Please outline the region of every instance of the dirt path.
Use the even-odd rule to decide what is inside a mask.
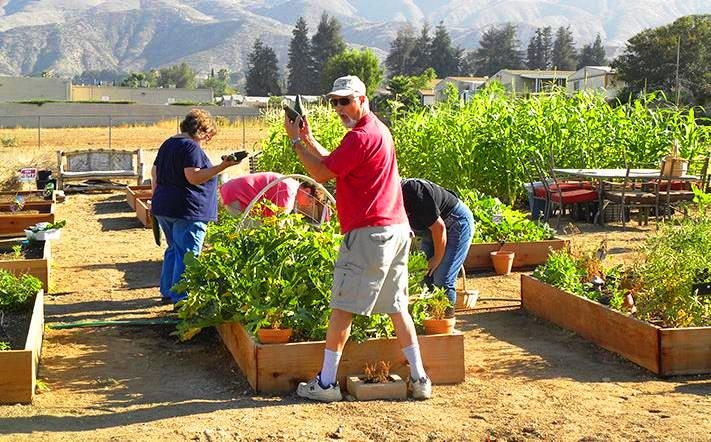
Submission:
[[[278,397],[255,395],[214,332],[204,332],[188,343],[179,343],[170,335],[173,326],[107,327],[46,329],[40,377],[49,389],[36,397],[34,405],[0,406],[0,440],[182,440],[205,441],[258,440],[368,440],[631,441],[711,441],[711,376],[660,378],[563,330],[519,311],[519,276],[472,275],[468,285],[480,289],[483,298],[505,298],[511,301],[480,301],[477,311],[457,315],[459,328],[465,333],[466,379],[461,385],[435,387],[435,398],[426,402],[345,402],[327,405],[303,402],[292,395]],[[161,248],[154,245],[150,230],[142,228],[122,193],[70,196],[58,209],[58,218],[68,220],[61,241],[53,248],[53,285],[46,302],[46,323],[135,318],[171,318],[170,308],[157,303]],[[588,231],[570,236],[575,243],[595,244],[607,237],[610,254],[617,259],[625,258],[647,231],[633,229],[620,233],[611,228],[604,231],[587,226]]]

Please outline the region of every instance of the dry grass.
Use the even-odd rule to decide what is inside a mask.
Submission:
[[[0,190],[14,190],[16,186],[14,178],[21,167],[33,167],[57,171],[57,158],[56,151],[95,148],[132,149],[142,148],[144,153],[144,162],[148,171],[161,143],[167,138],[178,132],[176,120],[167,120],[153,125],[125,125],[113,127],[59,128],[44,128],[39,131],[35,128],[0,129],[0,157],[3,161],[0,165]],[[246,119],[243,127],[241,120],[231,124],[218,120],[218,134],[204,148],[213,162],[219,161],[220,155],[241,149],[258,150],[260,141],[267,136],[267,127],[261,119]]]

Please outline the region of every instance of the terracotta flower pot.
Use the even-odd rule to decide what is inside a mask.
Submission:
[[[506,275],[510,274],[515,256],[515,251],[505,251],[501,250],[499,251],[494,251],[490,252],[490,254],[493,266],[496,273],[502,275]]]
[[[423,319],[423,327],[426,334],[452,334],[454,329],[455,322],[455,318],[446,318],[442,319]]]
[[[289,342],[292,332],[291,328],[280,329],[264,328],[260,328],[257,332],[257,336],[260,343],[265,344],[270,344],[285,343]]]

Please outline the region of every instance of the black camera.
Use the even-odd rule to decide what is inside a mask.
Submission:
[[[224,155],[220,158],[224,161],[228,160],[231,161],[239,162],[248,156],[248,152],[244,150],[240,150],[235,152],[228,155]]]

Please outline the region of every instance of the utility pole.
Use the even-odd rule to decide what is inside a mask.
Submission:
[[[680,35],[677,36],[676,60],[675,78],[676,88],[676,106],[679,106],[680,94],[680,85],[679,72],[680,50]]]

